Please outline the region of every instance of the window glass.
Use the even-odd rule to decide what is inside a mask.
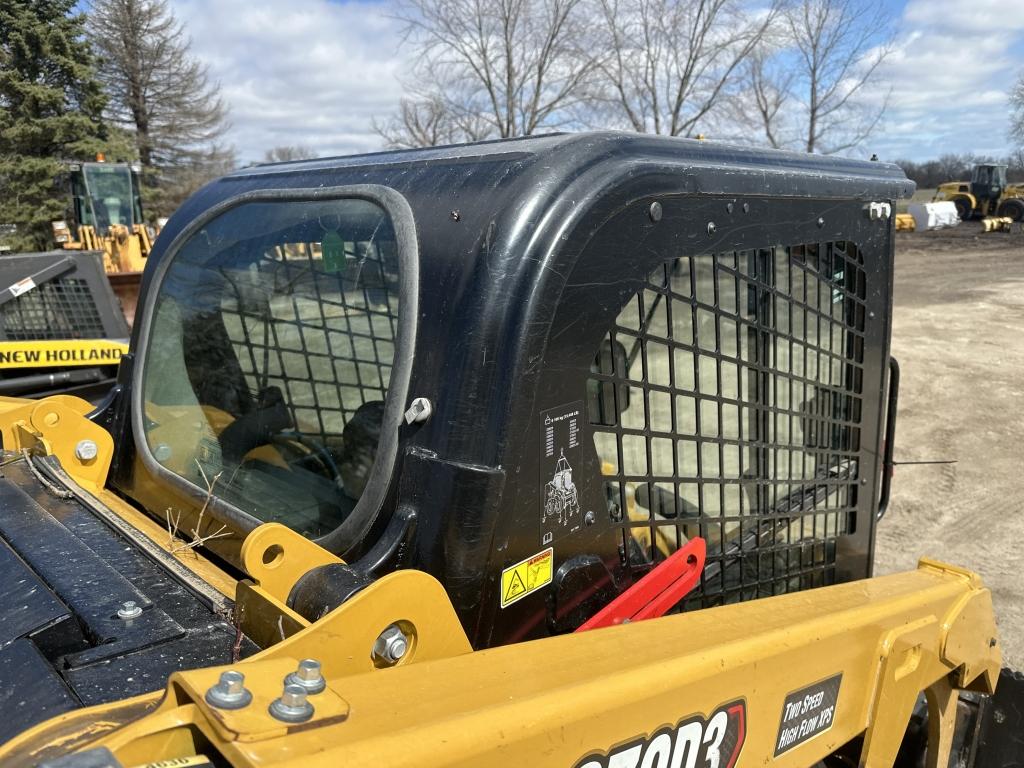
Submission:
[[[816,545],[845,533],[856,502],[864,328],[864,273],[860,254],[852,244],[840,242],[700,255],[670,259],[648,276],[646,287],[629,299],[595,356],[589,386],[589,415],[595,447],[605,475],[610,520],[623,526],[623,551],[633,569],[645,569],[697,534],[707,539],[711,572],[723,578],[716,590],[728,597],[775,593],[825,577],[830,548]],[[726,562],[753,551],[754,566],[725,583]],[[773,542],[764,563],[756,551],[769,539]]]
[[[368,201],[350,200],[248,203],[228,211],[191,237],[173,259],[159,290],[144,368],[145,438],[151,453],[162,466],[204,489],[213,484],[217,495],[262,521],[277,521],[313,538],[330,532],[347,517],[365,490],[376,456],[394,358],[399,306],[398,255],[392,223],[383,208]]]

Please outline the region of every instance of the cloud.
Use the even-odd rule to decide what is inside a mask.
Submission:
[[[901,157],[918,160],[933,158],[948,152],[973,152],[998,156],[1007,154],[1010,148],[1008,91],[1024,66],[1024,0],[979,0],[966,4],[953,0],[909,0],[903,12],[895,48],[881,72],[891,85],[890,106],[882,129],[870,142],[872,150],[889,159]]]
[[[394,114],[403,91],[398,78],[409,69],[408,53],[401,49],[400,24],[390,17],[392,0],[259,0],[172,0],[172,8],[193,38],[193,52],[209,66],[229,104],[233,128],[226,139],[237,147],[241,162],[260,160],[265,150],[278,145],[304,144],[322,156],[374,151],[383,144],[371,128],[373,119],[383,120]],[[1002,155],[1008,153],[1008,92],[1024,65],[1024,0],[908,0],[895,27],[897,34],[895,49],[881,72],[891,86],[888,114],[880,130],[860,149],[890,158],[928,159],[951,151]],[[889,93],[889,86],[879,86],[869,96],[879,102]]]
[[[400,25],[388,16],[388,6],[372,2],[333,3],[322,0],[219,0],[172,0],[172,9],[191,37],[193,54],[209,65],[211,75],[221,83],[222,94],[229,106],[232,128],[225,139],[236,147],[241,163],[261,159],[265,150],[282,145],[304,145],[323,156],[378,150],[382,143],[372,129],[372,119],[384,120],[396,110],[402,91],[398,78],[405,65],[399,51]]]

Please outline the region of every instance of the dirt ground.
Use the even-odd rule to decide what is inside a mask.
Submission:
[[[977,570],[993,593],[1006,665],[1024,669],[1024,232],[1018,224],[1014,233],[983,233],[975,222],[945,232],[899,233],[896,246],[893,349],[903,371],[894,451],[897,462],[947,460],[955,464],[896,466],[890,510],[878,529],[875,574],[914,568],[919,556],[926,555]]]

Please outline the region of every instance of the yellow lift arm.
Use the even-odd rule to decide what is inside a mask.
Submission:
[[[126,768],[174,758],[219,755],[233,766],[546,766],[601,768],[643,766],[731,768],[740,763],[807,767],[863,733],[862,767],[891,766],[920,691],[926,692],[931,713],[930,766],[945,766],[951,741],[957,688],[992,691],[1001,665],[990,594],[973,573],[924,559],[916,571],[588,632],[472,652],[441,585],[421,571],[400,571],[386,576],[326,616],[256,656],[231,666],[179,672],[171,677],[164,692],[62,715],[23,734],[0,750],[0,764],[17,768],[68,751],[105,747]],[[269,706],[282,695],[282,682],[302,658],[314,655],[322,665],[327,689],[307,698],[315,710],[309,720],[292,726],[272,717]],[[375,635],[395,622],[407,633],[410,649],[393,668],[377,668],[370,654]],[[212,707],[206,696],[225,670],[241,671],[252,701],[238,710]],[[287,561],[288,548],[263,570],[268,573]],[[272,603],[283,583],[259,594]],[[266,538],[265,526],[251,534]]]

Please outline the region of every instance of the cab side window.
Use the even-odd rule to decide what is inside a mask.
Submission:
[[[253,202],[229,210],[195,234],[174,256],[159,289],[144,366],[143,383],[145,438],[150,453],[164,468],[204,489],[215,484],[216,494],[262,522],[277,521],[313,538],[330,532],[346,518],[364,492],[374,466],[395,353],[395,339],[400,308],[398,251],[391,220],[383,208],[365,199],[308,202]]]
[[[632,571],[640,574],[695,535],[707,540],[711,578],[702,589],[716,600],[743,599],[829,583],[837,537],[848,532],[856,504],[862,401],[866,286],[862,258],[853,243],[836,242],[687,256],[666,261],[648,276],[645,287],[625,304],[596,354],[590,371],[588,412],[595,447],[604,475],[610,521],[623,529],[622,554]]]

